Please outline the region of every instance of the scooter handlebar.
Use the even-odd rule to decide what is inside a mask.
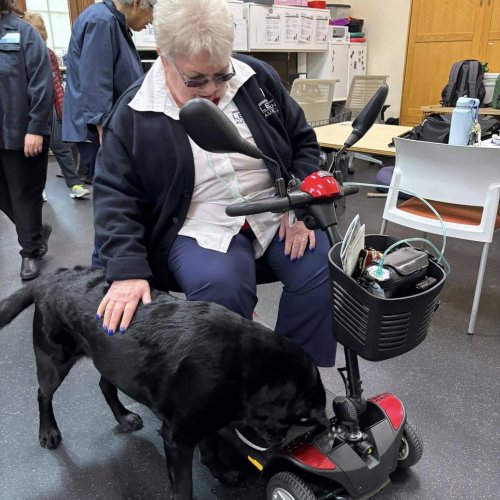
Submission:
[[[284,197],[279,198],[275,197],[252,201],[232,204],[226,207],[225,211],[227,215],[232,216],[250,215],[267,212],[272,212],[281,213],[291,209],[303,208],[303,207],[307,206],[312,199],[312,196],[308,193],[299,191],[289,193]]]

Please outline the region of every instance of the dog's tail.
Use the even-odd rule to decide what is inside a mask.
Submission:
[[[30,286],[25,286],[14,293],[10,296],[0,302],[0,328],[2,328],[8,324],[20,313],[34,302],[34,297]]]

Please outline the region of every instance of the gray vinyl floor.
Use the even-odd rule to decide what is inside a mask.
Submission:
[[[491,248],[475,336],[468,336],[466,332],[481,248],[479,244],[449,240],[447,256],[453,268],[441,296],[441,303],[426,341],[413,351],[394,359],[378,363],[361,360],[360,365],[366,396],[389,391],[399,396],[424,439],[425,449],[421,461],[409,471],[394,474],[390,484],[374,497],[378,500],[401,499],[500,499],[500,368],[500,242],[498,233]],[[167,479],[161,440],[157,433],[159,423],[149,410],[124,396],[125,405],[142,415],[146,427],[133,434],[121,434],[98,388],[98,374],[89,361],[82,361],[74,368],[55,396],[54,408],[63,437],[62,445],[55,452],[40,448],[37,437],[37,386],[31,338],[32,309],[28,309],[0,333],[0,500],[106,500],[167,498]],[[56,176],[57,166],[51,158],[44,217],[54,227],[45,269],[89,263],[92,246],[91,200],[70,200],[64,181]],[[226,488],[214,482],[209,472],[200,464],[196,455],[193,467],[196,499],[200,500],[223,499],[241,500],[265,498],[265,484],[257,477],[251,477],[237,488]],[[0,212],[0,299],[22,286],[19,277],[20,260],[14,228]],[[364,191],[350,198],[341,228],[358,212],[369,232],[378,233],[384,199],[366,198]],[[257,313],[267,324],[274,325],[280,286],[273,284],[260,287]],[[378,167],[359,162],[350,180],[373,181]],[[343,385],[335,369],[323,369],[324,384],[331,393],[340,393]],[[406,230],[389,227],[389,233],[400,236],[415,235]],[[343,357],[340,349],[337,366],[342,366]]]

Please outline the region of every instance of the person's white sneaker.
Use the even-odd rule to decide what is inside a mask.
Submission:
[[[90,194],[90,191],[87,189],[82,185],[75,185],[70,188],[70,197],[74,199],[82,198]]]

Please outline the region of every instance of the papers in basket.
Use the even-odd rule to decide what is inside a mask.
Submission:
[[[352,276],[355,269],[360,252],[364,248],[365,240],[365,225],[360,225],[359,214],[354,217],[347,230],[342,244],[340,254],[342,266],[344,271],[348,276]]]

